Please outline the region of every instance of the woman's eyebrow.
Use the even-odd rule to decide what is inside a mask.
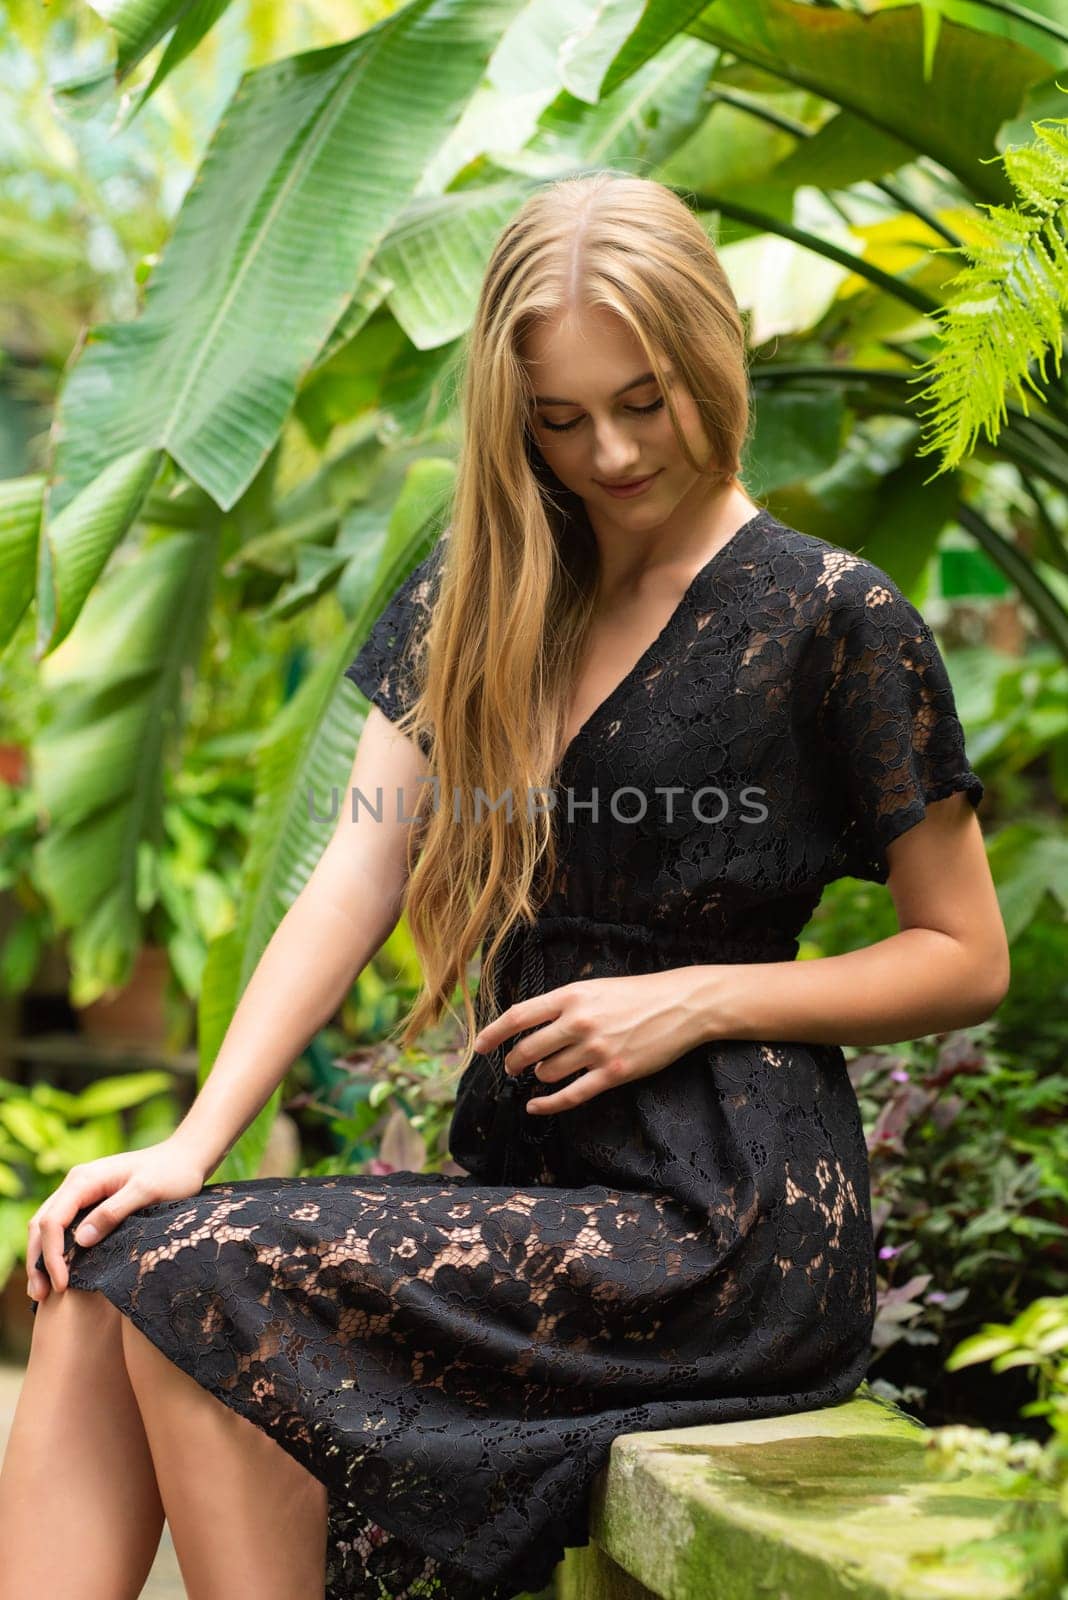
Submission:
[[[622,394],[655,378],[655,373],[647,371],[630,380],[614,392],[611,398],[615,398]],[[534,399],[535,403],[545,405],[579,405],[579,402],[558,397],[535,395]]]

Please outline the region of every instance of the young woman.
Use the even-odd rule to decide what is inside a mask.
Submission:
[[[461,462],[449,529],[396,592],[347,673],[372,701],[350,777],[368,805],[348,811],[249,982],[211,1076],[178,1131],[159,1147],[77,1167],[38,1211],[29,1234],[36,1331],[0,1496],[1,1600],[21,1600],[38,1583],[69,1599],[136,1596],[167,1514],[191,1597],[499,1600],[545,1585],[565,1546],[586,1542],[589,1488],[616,1435],[824,1407],[851,1395],[868,1366],[876,1281],[865,1139],[841,1044],[892,1042],[983,1020],[1006,993],[1009,957],[976,814],[983,787],[970,767],[944,664],[925,621],[880,567],[761,510],[741,487],[738,462],[750,419],[742,324],[724,272],[696,217],[656,182],[604,173],[548,185],[526,202],[494,247],[468,345]],[[426,979],[404,1040],[441,1015],[460,985],[468,1030],[449,1149],[466,1173],[204,1182],[394,925],[405,905]],[[901,931],[848,955],[797,962],[798,937],[829,881],[847,874],[890,884]],[[481,946],[478,1016],[462,983]]]

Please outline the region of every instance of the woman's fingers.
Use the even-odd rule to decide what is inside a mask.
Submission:
[[[39,1223],[35,1215],[29,1225],[27,1239],[27,1291],[30,1297],[39,1301],[46,1297],[50,1288],[50,1283],[45,1273],[37,1269],[36,1262],[41,1252],[41,1243]]]
[[[69,1274],[64,1257],[64,1238],[66,1229],[76,1214],[124,1184],[124,1172],[95,1162],[91,1168],[75,1167],[39,1210],[29,1227],[27,1242],[27,1262],[30,1291],[35,1299],[44,1299],[51,1288],[62,1290],[68,1286]],[[44,1274],[36,1265],[39,1256],[43,1258]]]
[[[53,1213],[47,1212],[40,1217],[41,1250],[44,1260],[45,1268],[53,1288],[60,1291],[66,1288],[68,1279],[67,1267],[63,1258],[64,1238],[64,1226]]]
[[[89,1212],[79,1223],[73,1235],[77,1244],[90,1246],[106,1236],[131,1212],[147,1203],[145,1198],[130,1180],[111,1194],[109,1198]]]

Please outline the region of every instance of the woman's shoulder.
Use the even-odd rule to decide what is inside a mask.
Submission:
[[[770,518],[764,567],[768,589],[795,600],[799,611],[809,622],[860,613],[881,615],[890,621],[924,621],[891,574],[864,554],[800,530],[774,517]]]

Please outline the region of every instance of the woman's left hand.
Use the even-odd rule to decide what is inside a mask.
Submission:
[[[582,1070],[582,1075],[557,1093],[532,1097],[526,1107],[531,1114],[547,1114],[567,1110],[623,1083],[654,1074],[706,1038],[706,1021],[697,1002],[697,973],[691,967],[645,974],[575,981],[511,1005],[477,1034],[474,1048],[484,1055],[521,1031],[536,1029],[512,1048],[504,1058],[505,1070],[514,1077],[533,1063],[538,1081],[554,1083]]]

